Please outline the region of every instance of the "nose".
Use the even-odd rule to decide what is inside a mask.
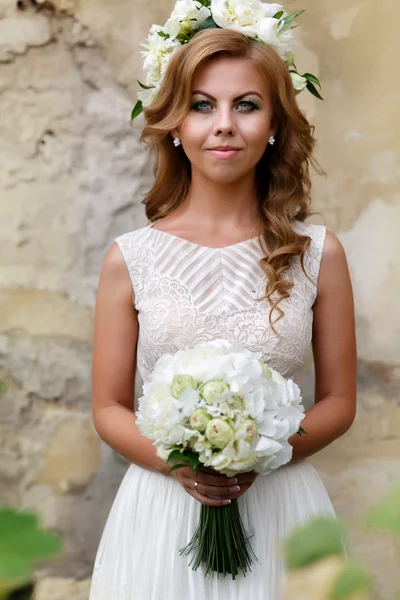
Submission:
[[[219,106],[215,112],[214,130],[214,134],[219,136],[223,135],[227,135],[234,136],[236,132],[236,127],[234,117],[231,106]]]

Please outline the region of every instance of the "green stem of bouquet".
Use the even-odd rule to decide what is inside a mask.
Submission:
[[[195,552],[189,564],[195,571],[203,564],[206,569],[206,575],[212,572],[216,572],[224,576],[231,574],[233,581],[241,571],[245,575],[251,569],[251,565],[258,560],[251,547],[250,542],[251,537],[246,534],[241,517],[237,500],[233,499],[230,505],[219,507],[201,506],[199,523],[193,536],[188,545],[180,550],[180,554],[186,556],[193,552]]]

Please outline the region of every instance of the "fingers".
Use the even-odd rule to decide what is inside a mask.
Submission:
[[[230,499],[225,497],[220,499],[215,498],[211,498],[208,496],[203,494],[199,491],[194,491],[193,487],[184,486],[187,492],[195,499],[201,503],[210,506],[218,507],[226,505],[231,503]]]
[[[244,473],[237,475],[238,484],[237,482],[237,484],[241,486],[244,484],[249,483],[253,483],[258,476],[259,474],[253,471],[251,472]]]
[[[189,467],[181,468],[176,471],[176,477],[184,488],[190,495],[201,503],[210,506],[223,506],[233,499],[237,499],[246,491],[251,487],[258,475],[255,471],[239,474],[235,477],[229,478],[222,474],[217,473],[211,469],[202,468],[197,472],[193,470]],[[195,491],[195,482],[198,482]],[[219,495],[222,498],[214,498]]]
[[[237,477],[232,478],[228,478],[224,475],[216,473],[213,474],[200,471],[199,473],[193,472],[193,479],[206,485],[223,486],[229,486],[237,484]]]
[[[206,485],[197,480],[198,484],[196,489],[200,493],[204,495],[211,496],[209,495],[216,496],[224,496],[227,498],[232,498],[232,493],[236,493],[240,491],[240,487],[236,484],[232,486],[222,486],[218,485],[214,486]]]

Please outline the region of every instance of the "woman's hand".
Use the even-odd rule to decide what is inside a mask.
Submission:
[[[235,477],[228,478],[226,475],[221,474],[210,468],[204,467],[197,473],[189,467],[181,467],[170,474],[175,477],[188,493],[201,503],[208,506],[221,506],[229,503],[233,499],[237,499],[246,491],[251,487],[258,475],[255,471],[239,474]],[[220,496],[220,498],[214,498],[209,496]],[[194,486],[197,481],[197,487]]]

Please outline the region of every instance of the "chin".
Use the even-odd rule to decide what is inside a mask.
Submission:
[[[232,184],[237,182],[244,178],[247,173],[243,173],[236,171],[233,169],[229,169],[224,171],[226,172],[220,171],[222,172],[205,173],[205,176],[211,181],[215,183],[228,184]]]

